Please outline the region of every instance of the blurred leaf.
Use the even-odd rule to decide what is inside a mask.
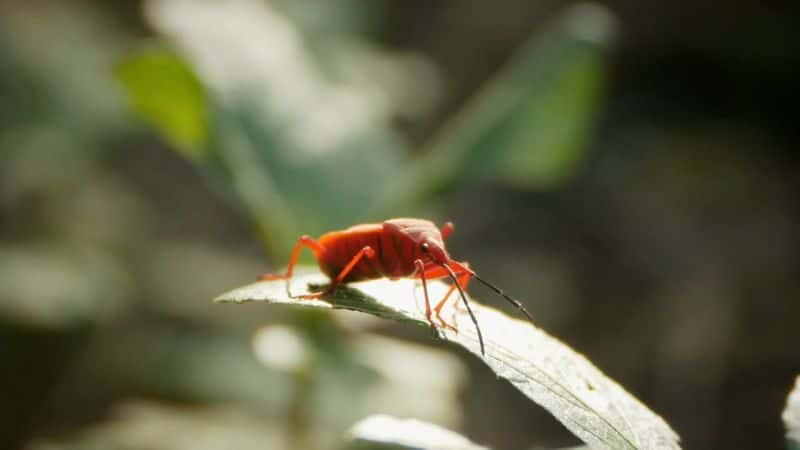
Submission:
[[[130,401],[115,406],[107,420],[82,429],[62,438],[38,439],[26,446],[26,450],[156,449],[165,450],[216,450],[222,448],[242,450],[274,450],[289,449],[286,436],[281,424],[270,418],[232,405],[209,407],[184,407],[141,401]]]
[[[263,335],[251,336],[251,330],[226,332],[218,327],[176,327],[172,325],[116,324],[96,330],[91,343],[81,343],[81,359],[59,382],[56,392],[49,392],[48,411],[59,416],[68,415],[76,403],[94,403],[130,394],[189,404],[235,404],[269,417],[282,417],[284,430],[295,436],[294,421],[299,401],[307,403],[300,409],[308,414],[298,420],[310,420],[303,432],[312,434],[313,441],[330,443],[316,448],[330,448],[354,422],[379,408],[388,414],[417,417],[450,426],[462,420],[458,401],[466,370],[458,359],[448,352],[403,342],[386,345],[389,339],[363,334],[354,335],[346,353],[332,355],[324,349],[310,347],[311,372],[289,374],[265,363],[263,352],[291,349],[266,349],[268,345],[281,346],[279,341],[264,342]],[[264,320],[275,318],[256,304],[229,308]],[[426,392],[437,397],[435,406],[417,396],[407,396],[408,391]],[[424,364],[397,370],[407,355]],[[324,318],[330,314],[317,310],[306,313]],[[295,445],[288,448],[305,449],[309,446]],[[297,330],[307,342],[308,333]]]
[[[104,147],[94,145],[95,139],[108,137],[111,132],[128,126],[113,78],[108,76],[108,68],[113,65],[129,36],[125,30],[106,9],[90,5],[46,0],[21,8],[12,2],[0,2],[0,46],[10,43],[10,54],[11,60],[0,60],[0,72],[10,70],[16,80],[13,87],[21,90],[10,95],[0,94],[4,106],[20,119],[20,124],[27,126],[37,122],[48,128],[62,128],[75,138],[85,140],[80,152],[90,153],[106,151]]]
[[[794,387],[787,398],[786,406],[783,412],[782,416],[787,432],[787,445],[790,450],[800,450],[800,376],[798,376]]]
[[[135,327],[117,327],[102,329],[94,339],[94,344],[86,350],[86,366],[69,381],[71,388],[61,393],[64,397],[60,404],[72,404],[83,391],[82,385],[88,382],[124,391],[131,390],[144,394],[195,402],[231,402],[248,405],[251,409],[272,413],[285,410],[291,398],[291,380],[286,376],[263,366],[252,352],[248,333],[237,334],[208,331],[194,332],[161,326]]]
[[[413,450],[417,449],[434,450],[485,450],[486,447],[478,446],[459,434],[436,425],[412,419],[403,420],[384,415],[374,415],[364,419],[353,426],[349,433],[348,439],[349,443],[345,448],[349,450]]]
[[[160,48],[151,48],[132,56],[117,66],[116,72],[128,93],[134,108],[142,118],[151,124],[188,157],[195,159],[202,157],[208,137],[207,109],[204,88],[189,66],[176,53]]]
[[[519,65],[498,82],[517,87],[523,97],[518,109],[508,121],[506,145],[499,148],[501,174],[505,174],[510,181],[526,187],[546,187],[563,182],[574,173],[583,156],[588,135],[600,101],[604,79],[604,52],[613,34],[613,19],[610,12],[597,5],[582,5],[571,10],[563,20],[559,28],[523,49]]]
[[[126,298],[130,280],[115,261],[107,253],[68,246],[41,245],[37,246],[0,246],[0,284],[4,293],[0,298],[0,318],[36,328],[49,329],[67,329],[101,321],[119,313]]]
[[[362,217],[385,189],[387,179],[395,174],[403,144],[390,127],[390,110],[384,95],[375,88],[335,77],[309,49],[305,38],[294,24],[268,3],[255,0],[232,2],[201,2],[182,0],[150,0],[145,3],[145,13],[148,20],[188,62],[208,89],[213,131],[207,157],[201,166],[221,190],[228,192],[253,218],[272,252],[278,256],[289,251],[298,228],[314,234],[333,228],[340,228]],[[156,72],[172,69],[153,66],[146,69]],[[172,103],[167,91],[161,97]]]
[[[463,422],[465,412],[460,400],[468,383],[468,373],[464,362],[456,355],[443,349],[368,333],[358,333],[351,338],[348,346],[356,359],[377,373],[384,382],[361,390],[368,403],[363,413],[353,418],[348,425],[361,418],[376,411],[400,417],[412,417],[446,426],[457,426]],[[353,402],[343,398],[341,393],[337,393],[341,400],[336,405]],[[357,316],[374,317],[361,314],[341,312],[351,317]],[[408,395],[409,392],[423,392],[427,395]],[[430,401],[430,397],[436,397],[435,403]],[[415,360],[415,364],[407,363]]]
[[[397,177],[394,194],[405,203],[476,177],[499,178],[525,188],[546,188],[564,182],[574,173],[584,156],[584,147],[601,98],[604,75],[605,50],[610,44],[614,23],[610,12],[598,5],[582,5],[572,9],[543,35],[534,38],[517,52],[510,63],[436,135],[429,145],[428,156],[421,158],[407,170],[406,177]]]
[[[679,449],[679,438],[665,422],[616,383],[605,376],[584,357],[529,323],[510,318],[495,310],[478,304],[473,301],[472,305],[482,331],[486,345],[486,356],[481,359],[499,376],[507,379],[527,396],[545,408],[577,436],[594,448],[627,449]],[[423,311],[421,287],[412,279],[393,281],[383,279],[343,286],[324,300],[289,299],[284,282],[260,282],[236,289],[220,296],[214,301],[223,302],[262,301],[306,307],[349,309],[428,327]],[[449,305],[442,315],[460,331],[456,332],[445,330],[441,331],[444,338],[460,345],[480,357],[480,350],[475,329],[467,313]],[[297,295],[320,289],[328,279],[318,272],[303,271],[292,279],[291,292]],[[442,298],[448,287],[444,282],[429,283],[429,290],[433,298]]]

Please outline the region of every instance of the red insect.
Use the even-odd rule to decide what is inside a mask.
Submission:
[[[480,278],[469,268],[467,263],[451,259],[445,248],[444,241],[453,231],[453,223],[447,222],[440,231],[434,223],[423,219],[397,218],[378,224],[360,224],[344,230],[326,233],[316,240],[308,236],[301,236],[293,250],[285,275],[265,274],[260,280],[291,279],[301,250],[305,246],[312,250],[320,268],[332,281],[325,290],[301,296],[308,299],[321,297],[334,291],[339,284],[386,277],[390,279],[409,278],[421,279],[425,298],[426,317],[431,326],[437,328],[432,319],[434,313],[442,326],[456,330],[439,315],[452,293],[457,290],[476,328],[482,354],[484,354],[484,343],[480,329],[464,293],[470,280],[475,278],[511,303],[533,321],[531,316],[521,303],[505,294],[502,290]],[[454,282],[441,300],[432,309],[427,288],[427,280],[449,278]]]

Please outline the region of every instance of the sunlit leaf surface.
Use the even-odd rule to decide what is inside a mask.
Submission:
[[[783,412],[782,416],[787,433],[788,448],[792,450],[800,450],[800,376],[798,376],[793,389],[788,396],[786,406]]]
[[[345,448],[355,450],[411,450],[416,449],[439,450],[486,450],[486,447],[476,445],[463,436],[451,431],[433,424],[411,419],[404,420],[384,415],[374,415],[363,420],[354,425],[349,434],[350,444]]]
[[[590,363],[586,358],[543,331],[526,322],[511,318],[493,309],[471,301],[486,344],[486,355],[482,359],[499,376],[508,380],[528,397],[545,408],[577,436],[595,449],[679,449],[679,437],[663,420]],[[288,297],[285,282],[259,282],[233,290],[216,298],[217,302],[237,302],[258,301],[307,307],[349,309],[427,327],[422,289],[414,280],[376,280],[343,286],[324,300],[293,299]],[[475,328],[465,310],[459,306],[445,308],[441,314],[446,321],[456,326],[459,331],[442,330],[441,335],[447,340],[458,344],[480,357],[480,349]],[[328,281],[321,273],[305,271],[293,278],[290,288],[294,296],[323,288]],[[429,292],[436,300],[443,296],[448,287],[443,282],[429,283]]]

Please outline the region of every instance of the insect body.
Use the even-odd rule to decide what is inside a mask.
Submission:
[[[332,281],[326,290],[301,296],[301,298],[318,298],[334,291],[339,284],[381,278],[397,279],[402,278],[413,278],[422,280],[425,301],[426,317],[431,326],[437,328],[432,319],[434,314],[442,326],[456,330],[444,320],[439,314],[449,298],[457,290],[476,328],[482,354],[484,354],[484,344],[480,328],[464,293],[470,280],[474,278],[500,295],[519,309],[532,321],[531,316],[520,302],[510,297],[497,287],[481,279],[469,268],[468,264],[451,259],[445,248],[444,240],[452,233],[454,226],[448,222],[440,230],[431,221],[409,218],[395,218],[376,224],[357,225],[344,230],[326,233],[317,240],[303,235],[298,241],[291,255],[286,273],[281,275],[267,274],[262,276],[261,280],[290,279],[302,249],[307,246],[312,250],[320,268]],[[427,280],[449,278],[454,282],[442,298],[432,308],[427,289]]]

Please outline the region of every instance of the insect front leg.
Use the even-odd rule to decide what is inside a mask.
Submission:
[[[445,295],[434,308],[437,317],[440,321],[444,321],[443,320],[440,314],[442,309],[450,297],[457,288],[455,284],[452,284],[448,291]],[[472,277],[471,273],[463,272],[457,275],[457,283],[461,286],[462,290],[466,291],[468,284]],[[456,307],[459,305],[456,303]],[[463,312],[463,308],[461,311]]]
[[[427,284],[425,276],[424,264],[421,259],[414,260],[414,263],[418,274],[422,281],[425,303],[425,312],[426,318],[430,325],[435,328],[435,324],[432,322],[431,317],[432,311],[429,299],[427,288]]]
[[[426,277],[425,266],[422,260],[418,259],[414,261],[416,269],[417,276],[421,279],[422,283],[425,303],[425,312],[426,318],[431,327],[442,337],[439,329],[432,319],[432,310],[428,293]],[[445,323],[444,326],[448,326]]]
[[[437,320],[441,323],[443,327],[456,331],[458,330],[454,325],[450,324],[441,316],[441,312],[444,306],[457,288],[456,283],[458,283],[462,290],[465,290],[472,276],[471,273],[462,270],[456,272],[457,277],[450,286],[448,290],[441,300],[436,305],[433,309]],[[424,274],[427,279],[437,279],[449,277],[447,270],[441,267],[431,267]]]
[[[456,327],[448,323],[441,317],[440,312],[445,300],[450,296],[455,287],[453,284],[444,298],[444,299],[437,303],[436,308],[431,308],[427,287],[426,280],[444,278],[450,276],[442,267],[433,267],[426,270],[424,263],[420,260],[416,260],[415,263],[417,269],[414,276],[415,279],[421,279],[423,284],[423,289],[425,294],[426,308],[426,317],[431,325],[436,328],[432,318],[434,312],[441,326],[445,328],[457,331]]]

